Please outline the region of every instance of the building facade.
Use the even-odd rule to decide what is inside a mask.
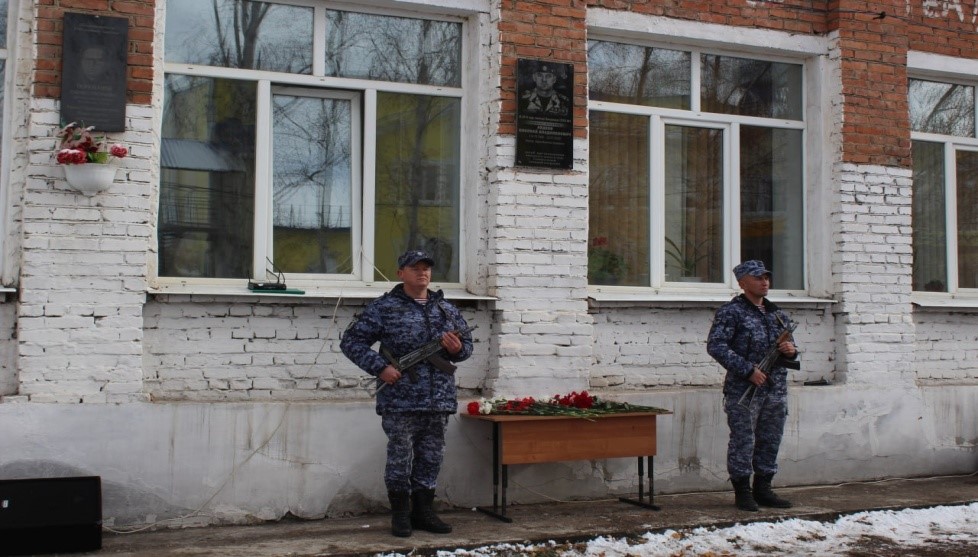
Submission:
[[[107,525],[231,523],[295,516],[317,518],[381,508],[384,444],[368,378],[339,353],[339,335],[365,303],[390,288],[398,252],[420,246],[437,257],[434,280],[474,325],[475,355],[456,371],[462,400],[581,392],[673,410],[658,422],[657,492],[725,489],[726,424],[721,405],[722,371],[705,352],[705,341],[714,310],[739,291],[730,269],[743,259],[763,258],[774,270],[773,298],[797,320],[803,370],[793,373],[779,484],[807,484],[974,471],[978,436],[978,101],[978,2],[898,0],[835,3],[803,0],[700,2],[617,0],[275,0],[4,0],[2,188],[0,355],[0,478],[100,475]],[[78,49],[68,33],[102,46],[105,22],[125,21],[124,130],[104,134],[130,148],[110,186],[94,195],[75,192],[55,158]],[[637,480],[631,459],[518,467],[511,472],[510,502],[536,502],[543,497],[599,497],[632,490]],[[455,417],[438,496],[452,505],[473,506],[491,497],[488,431]],[[561,114],[529,119],[536,72],[550,73]],[[523,164],[530,132],[570,154],[566,164]],[[281,280],[291,292],[251,291],[249,283]],[[91,27],[65,28],[66,13],[97,17]],[[86,109],[96,118],[102,108],[95,84]]]

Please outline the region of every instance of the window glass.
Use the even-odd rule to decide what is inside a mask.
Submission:
[[[167,3],[166,54],[171,71],[166,72],[162,143],[159,255],[159,277],[250,278],[266,276],[262,261],[302,281],[396,280],[395,258],[408,246],[429,250],[437,260],[432,279],[443,282],[462,282],[460,260],[462,76],[461,23],[346,12],[279,2],[173,0]],[[311,44],[322,45],[325,53],[314,67]],[[193,76],[181,75],[180,63],[194,63]],[[323,72],[307,79],[289,74]],[[363,152],[376,153],[376,158],[364,161]]]
[[[798,120],[802,119],[803,96],[802,91],[802,65],[790,64],[706,54],[701,57],[702,70],[701,91],[702,109],[708,112]]]
[[[975,112],[974,87],[947,83],[909,79],[908,99],[911,127],[912,131],[967,137],[975,137]]]
[[[0,59],[0,107],[3,106],[5,97],[6,71],[6,59]],[[2,152],[2,135],[4,120],[4,114],[2,110],[0,110],[0,152]]]
[[[273,97],[273,167],[274,171],[272,211],[275,264],[285,273],[353,273],[352,217],[352,173],[353,109],[351,100],[282,94]]]
[[[7,36],[8,14],[8,0],[0,0],[0,49],[7,49]]]
[[[740,126],[740,149],[741,261],[756,259],[763,261],[775,271],[771,286],[780,289],[804,289],[803,264],[804,240],[802,131],[751,126]]]
[[[253,241],[255,165],[255,83],[225,79],[181,76],[166,76],[162,123],[161,182],[159,225],[159,267],[161,275],[183,277],[248,278],[251,270]]]
[[[328,10],[326,14],[326,75],[331,76],[457,87],[461,84],[461,24],[456,23]]]
[[[665,219],[665,265],[666,281],[701,282],[723,282],[723,195],[724,189],[723,130],[670,125],[665,128]]]
[[[957,192],[957,230],[958,252],[958,280],[960,288],[978,288],[978,152],[959,150],[956,154]]]
[[[912,203],[913,225],[913,290],[920,291],[947,292],[947,253],[945,183],[944,144],[934,142],[912,141],[913,159],[913,188]]]
[[[313,8],[244,0],[168,0],[166,14],[165,58],[167,62],[309,74],[312,72]]]
[[[589,164],[589,203],[588,283],[596,285],[650,286],[649,199],[649,126],[647,117],[592,111],[589,120],[590,159]]]
[[[775,287],[784,290],[805,290],[805,261],[803,64],[791,64],[700,53],[685,52],[600,41],[589,41],[589,99],[643,106],[639,109],[619,109],[609,104],[590,111],[589,187],[589,285],[652,286],[691,289],[697,282],[710,291],[718,284],[734,285],[728,268],[741,260],[760,259],[777,271]],[[684,119],[679,110],[690,110],[694,83],[698,87],[703,111]],[[700,61],[699,80],[692,73],[691,61]],[[739,153],[729,156],[731,145],[740,145]],[[765,126],[762,119],[779,119]]]
[[[589,99],[641,105],[686,109],[690,108],[691,68],[691,53],[685,52],[602,41],[588,41]]]
[[[388,279],[396,280],[396,257],[406,249],[420,248],[429,252],[436,261],[432,274],[432,281],[459,281],[459,189],[460,99],[454,98],[393,93],[379,93],[377,122],[375,258],[374,263]]]

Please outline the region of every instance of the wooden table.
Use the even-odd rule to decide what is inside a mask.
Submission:
[[[593,460],[624,457],[638,457],[638,499],[619,497],[620,501],[656,510],[660,508],[654,504],[653,458],[656,453],[656,416],[672,412],[664,411],[609,414],[587,419],[567,416],[503,415],[485,415],[461,414],[464,418],[490,422],[492,426],[492,460],[493,503],[491,508],[477,507],[478,510],[506,522],[513,522],[506,513],[509,465],[579,460]],[[644,471],[643,460],[647,462],[647,471],[649,483],[648,500],[646,504],[643,480]]]

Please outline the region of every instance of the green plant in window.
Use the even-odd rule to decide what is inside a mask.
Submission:
[[[592,241],[588,251],[588,279],[591,284],[616,284],[622,279],[627,271],[628,265],[624,258],[616,252],[607,248],[608,242],[607,237],[596,237]]]
[[[709,258],[709,239],[696,243],[689,241],[685,241],[685,249],[681,248],[672,238],[665,237],[666,245],[667,266],[672,266],[678,269],[680,273],[679,278],[695,277],[699,276],[697,270],[701,262]]]

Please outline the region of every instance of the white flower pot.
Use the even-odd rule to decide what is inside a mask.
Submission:
[[[93,195],[106,189],[112,185],[115,177],[117,168],[108,164],[89,163],[77,164],[63,165],[67,181],[71,188],[86,195]]]

